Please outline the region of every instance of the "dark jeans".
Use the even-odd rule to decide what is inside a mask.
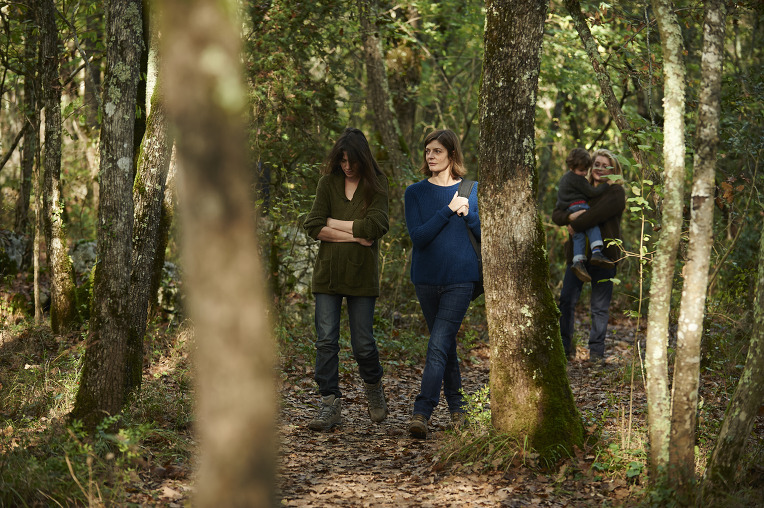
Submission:
[[[613,289],[612,281],[602,279],[610,279],[616,276],[616,268],[606,269],[586,263],[585,267],[592,279],[591,296],[591,327],[588,347],[589,345],[590,356],[604,356],[606,331],[609,317],[609,310]],[[568,265],[564,278],[560,298],[560,326],[563,345],[566,354],[572,354],[572,337],[574,332],[575,316],[575,308],[580,296],[583,284],[572,271],[572,265]]]
[[[580,261],[586,261],[586,240],[589,239],[590,248],[602,247],[603,243],[599,227],[596,225],[583,232],[577,232],[572,235],[573,249],[574,255],[573,262]],[[568,208],[569,213],[581,210],[589,210],[590,208],[588,204],[584,203],[582,204],[573,205]]]
[[[442,286],[416,285],[416,292],[430,335],[420,391],[415,400],[413,414],[423,414],[428,420],[440,399],[441,385],[450,412],[462,412],[464,404],[460,393],[461,385],[461,377],[457,352],[456,336],[471,301],[474,283],[470,282]]]
[[[339,358],[340,314],[343,298],[347,298],[347,303],[352,351],[359,368],[360,377],[367,383],[374,384],[381,379],[383,372],[379,359],[379,355],[373,333],[373,317],[376,297],[360,297],[315,293],[315,323],[317,335],[316,345],[316,363],[314,379],[317,383],[322,396],[332,395],[341,396],[338,377]]]

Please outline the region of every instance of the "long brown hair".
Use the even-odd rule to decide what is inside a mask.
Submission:
[[[327,157],[326,163],[322,170],[322,174],[336,173],[345,177],[340,165],[345,153],[351,166],[358,170],[360,177],[359,185],[364,195],[365,209],[370,205],[376,192],[385,192],[379,177],[382,172],[377,162],[374,158],[365,135],[357,128],[348,127],[337,140]]]
[[[425,139],[423,145],[423,155],[427,145],[434,141],[438,141],[446,148],[451,165],[450,168],[452,177],[457,178],[463,177],[468,172],[464,166],[463,156],[458,136],[452,131],[448,129],[442,129],[431,132]],[[432,176],[432,171],[430,170],[425,156],[423,156],[423,163],[420,169],[421,173],[428,177]]]

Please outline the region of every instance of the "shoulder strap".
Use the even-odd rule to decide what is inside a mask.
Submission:
[[[462,179],[458,189],[458,195],[461,197],[469,197],[475,184],[475,181],[464,179]],[[481,252],[477,240],[467,224],[465,218],[465,225],[467,229],[468,234],[473,247],[479,260],[481,256]]]
[[[463,178],[458,188],[458,195],[461,197],[469,197],[471,193],[475,183],[475,181],[464,179]]]

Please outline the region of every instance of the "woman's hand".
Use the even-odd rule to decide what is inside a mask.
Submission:
[[[355,241],[363,246],[367,247],[371,247],[372,246],[374,242],[370,240],[363,238],[354,238]]]
[[[458,190],[454,195],[451,201],[448,206],[451,210],[459,215],[466,215],[469,210],[469,202],[467,198],[458,196]]]
[[[575,212],[570,213],[568,216],[568,222],[570,223],[581,215],[585,213],[586,211],[584,208],[583,210],[579,210]]]

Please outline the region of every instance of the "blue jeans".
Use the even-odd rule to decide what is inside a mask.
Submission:
[[[373,333],[373,317],[376,297],[345,296],[341,295],[315,293],[315,322],[317,337],[316,344],[316,364],[314,377],[322,396],[333,395],[340,397],[339,380],[339,331],[341,306],[343,298],[347,298],[347,303],[352,351],[359,368],[360,377],[367,383],[374,384],[381,379],[383,372],[379,359],[379,355]]]
[[[592,279],[591,284],[591,327],[588,345],[591,356],[604,357],[606,335],[609,316],[609,310],[613,289],[613,283],[609,279],[615,277],[616,268],[608,269],[586,263],[585,267]],[[575,309],[584,283],[572,272],[572,265],[569,264],[565,272],[559,305],[561,313],[560,320],[560,327],[563,345],[566,354],[572,354],[572,338],[575,326]]]
[[[461,386],[461,377],[457,352],[456,336],[470,303],[474,286],[472,282],[439,286],[425,285],[415,285],[416,292],[430,335],[420,391],[415,400],[413,413],[425,416],[428,420],[439,401],[442,386],[448,407],[450,412],[463,412],[464,403],[460,392]]]
[[[604,246],[599,227],[595,225],[584,232],[577,232],[572,235],[573,247],[573,254],[574,252],[573,262],[582,261],[586,262],[586,240],[588,236],[590,248],[600,247]],[[581,210],[589,210],[589,205],[585,203],[570,206],[568,210],[570,213]]]

